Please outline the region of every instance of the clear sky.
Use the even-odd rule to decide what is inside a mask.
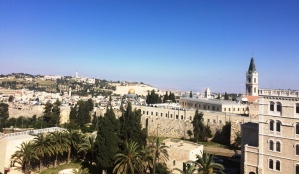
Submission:
[[[198,91],[203,92],[206,87],[210,88],[212,92],[228,92],[245,93],[245,88],[244,84],[246,71],[249,67],[250,59],[253,55],[259,75],[260,88],[293,89],[299,89],[299,1],[265,0],[232,1],[216,0],[112,0],[30,0],[26,1],[14,0],[0,0],[0,74],[6,74],[14,72],[21,72],[33,74],[74,75],[77,70],[79,75],[109,80],[132,81],[141,81],[162,89],[174,89]]]

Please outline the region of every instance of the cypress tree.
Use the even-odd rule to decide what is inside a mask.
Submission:
[[[132,112],[132,108],[131,103],[128,103],[127,109],[125,110],[119,120],[120,122],[120,138],[123,142],[123,144],[126,142],[133,141],[137,142],[140,146],[141,147],[145,145],[146,145],[146,141],[147,135],[145,130],[142,130],[141,121],[141,110],[136,110],[135,108]]]
[[[201,111],[199,114],[198,108],[195,112],[195,114],[194,118],[192,122],[193,126],[194,140],[197,144],[201,138],[201,135],[204,129],[203,118],[203,114]]]
[[[117,119],[116,120],[115,115],[111,107],[109,108],[111,109],[107,108],[104,117],[100,117],[99,122],[99,128],[95,142],[96,163],[100,170],[105,170],[107,174],[108,173],[112,173],[115,158],[114,158],[117,153],[119,150],[118,146],[119,142],[119,123]]]
[[[0,132],[3,132],[3,128],[5,124],[5,123],[9,116],[8,105],[9,104],[1,103],[0,104]]]

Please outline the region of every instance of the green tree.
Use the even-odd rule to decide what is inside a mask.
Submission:
[[[94,107],[90,105],[92,104],[88,102],[90,101],[86,101],[80,100],[81,101],[77,101],[79,102],[77,103],[79,107],[77,113],[77,119],[75,123],[77,123],[80,127],[80,128],[84,127],[87,123],[90,123],[91,119],[90,109]]]
[[[161,98],[162,97],[155,93],[155,90],[154,90],[153,89],[150,93],[149,90],[146,98],[146,103],[149,104],[161,103],[162,102]]]
[[[66,137],[64,132],[60,131],[54,131],[56,132],[52,132],[50,138],[51,138],[51,142],[53,150],[55,155],[54,166],[56,168],[58,160],[58,155],[61,154],[61,155],[68,150],[69,145],[70,143],[68,139]]]
[[[193,134],[192,130],[188,130],[187,133],[190,139],[191,139],[191,137]]]
[[[33,146],[36,153],[39,158],[39,163],[40,161],[39,167],[39,171],[41,171],[43,167],[43,159],[44,159],[46,155],[47,155],[51,156],[49,155],[53,154],[53,151],[51,143],[49,136],[41,133],[37,135],[36,136],[34,139],[34,146]]]
[[[153,152],[153,168],[152,173],[155,174],[156,170],[156,165],[161,162],[163,163],[167,161],[168,161],[169,157],[168,152],[167,150],[168,146],[162,145],[162,142],[160,138],[158,137],[156,137],[150,140],[150,147],[152,148]],[[158,163],[157,161],[158,159]]]
[[[66,143],[68,144],[68,149],[67,147],[68,154],[67,163],[70,163],[71,161],[71,154],[75,153],[76,151],[77,153],[78,147],[78,146],[81,142],[82,136],[78,131],[70,130],[66,132],[63,133],[66,135],[64,135],[67,140],[70,143]]]
[[[194,118],[192,122],[193,126],[194,138],[194,140],[197,144],[201,138],[201,134],[204,128],[203,119],[203,114],[201,111],[199,114],[198,108],[195,112],[195,114]]]
[[[97,136],[93,135],[91,135],[83,138],[83,142],[80,144],[79,144],[78,148],[78,152],[84,152],[84,157],[86,158],[88,154],[88,159],[90,163],[91,166],[93,161],[94,156],[93,154],[95,153],[93,153],[95,146],[95,137]]]
[[[12,159],[16,162],[22,166],[22,170],[26,173],[25,174],[29,173],[30,163],[33,159],[38,159],[38,157],[36,151],[35,151],[33,142],[29,141],[30,142],[23,142],[16,152],[11,156],[11,160]]]
[[[57,99],[55,103],[53,104],[48,101],[45,105],[43,117],[42,116],[43,120],[42,127],[53,126],[58,126],[60,122],[60,108],[61,102]]]
[[[9,117],[8,104],[2,103],[0,103],[0,132],[3,132],[3,128],[6,123],[6,122]]]
[[[145,130],[142,130],[141,121],[141,110],[136,110],[132,111],[132,107],[130,101],[125,111],[123,113],[119,120],[120,122],[120,139],[121,139],[125,142],[132,141],[137,142],[140,146],[144,146],[146,145],[146,141],[147,135]]]
[[[178,168],[177,168],[172,169],[180,172],[180,174],[193,174],[195,173],[197,169],[196,167],[196,165],[197,167],[196,162],[192,161],[188,161],[184,164],[187,164],[182,166],[185,167],[182,169],[184,170],[182,170]]]
[[[241,132],[239,131],[235,133],[235,137],[236,136],[234,140],[235,142],[234,141],[234,146],[237,150],[241,145],[241,141],[242,139]]]
[[[142,146],[141,150],[140,148],[140,153],[142,165],[142,170],[143,172],[141,173],[146,173],[149,169],[153,169],[153,148],[151,148],[151,147],[147,145],[148,146]]]
[[[224,100],[229,100],[229,97],[227,93],[225,92],[224,96]]]
[[[199,164],[199,168],[198,170],[200,174],[206,174],[221,173],[224,169],[224,168],[222,164],[216,163],[212,161],[213,155],[209,154],[204,151],[202,154],[202,156],[197,155],[197,160],[195,161]]]
[[[114,157],[116,158],[115,162],[115,166],[113,170],[113,173],[120,174],[126,173],[127,174],[141,173],[142,169],[142,165],[140,153],[138,150],[139,148],[137,143],[135,142],[129,142],[131,143],[126,142],[125,145],[125,149],[123,153],[119,153]]]
[[[163,98],[163,103],[166,103],[167,100],[168,102],[169,98],[168,92],[167,90]]]
[[[208,138],[214,137],[213,136],[209,125],[204,125],[203,129],[201,133],[201,140],[206,141],[208,141]]]
[[[107,108],[104,117],[100,117],[99,124],[99,128],[96,139],[95,144],[96,163],[100,170],[104,170],[109,173],[111,173],[113,169],[114,158],[117,153],[119,150],[118,146],[120,141],[118,135],[119,137],[119,123],[117,119],[116,120],[115,115],[112,108],[110,107],[111,108]]]

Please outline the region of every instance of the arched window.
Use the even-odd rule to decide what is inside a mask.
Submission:
[[[274,121],[272,120],[270,120],[270,131],[274,131]]]
[[[269,143],[269,150],[273,151],[274,147],[274,144],[272,140],[270,140]]]
[[[296,123],[296,134],[299,134],[299,123]]]
[[[276,110],[277,112],[281,112],[282,110],[282,106],[280,102],[278,102],[276,103],[277,107],[276,105]]]
[[[276,170],[279,171],[280,171],[280,161],[277,160],[276,163]]]
[[[273,169],[273,160],[271,159],[269,159],[269,168],[272,169]]]
[[[299,155],[299,144],[296,144],[296,155]]]
[[[299,164],[296,164],[296,174],[299,174]]]
[[[275,106],[274,102],[270,102],[270,111],[274,111],[274,104]]]
[[[276,130],[277,132],[281,132],[281,123],[282,122],[278,121],[276,123]]]
[[[276,143],[276,151],[279,152],[281,151],[281,144],[278,140]]]

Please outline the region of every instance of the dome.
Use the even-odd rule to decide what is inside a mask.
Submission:
[[[130,89],[128,92],[128,94],[135,94],[135,90],[134,89]]]

